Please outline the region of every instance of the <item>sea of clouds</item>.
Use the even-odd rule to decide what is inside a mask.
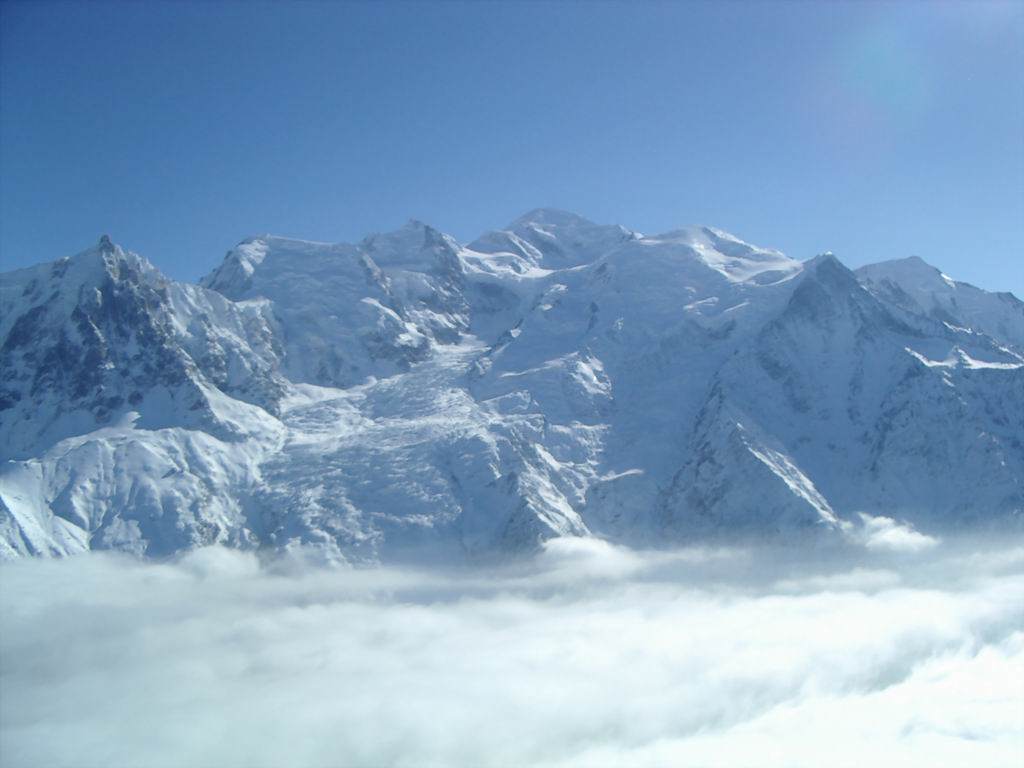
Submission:
[[[636,552],[593,540],[555,539],[532,561],[490,569],[326,569],[211,547],[159,565],[101,553],[59,561],[27,560],[0,566],[0,764],[7,766],[748,766],[1020,766],[1024,755],[1024,547],[1017,542],[953,544],[911,534],[883,517],[865,521],[863,544],[844,552],[750,548]]]

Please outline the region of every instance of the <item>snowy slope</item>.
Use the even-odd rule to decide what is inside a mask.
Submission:
[[[473,251],[492,254],[510,254],[535,267],[554,269],[571,267],[589,263],[611,250],[640,236],[618,225],[597,225],[573,213],[552,209],[535,209],[518,218],[505,229],[484,234],[469,246]]]
[[[866,266],[857,270],[856,275],[866,287],[881,298],[913,314],[926,315],[955,328],[985,334],[1024,355],[1024,303],[1010,293],[991,293],[966,283],[954,280],[916,256]]]
[[[644,544],[747,536],[843,540],[866,514],[901,518],[928,531],[1017,521],[1024,508],[1024,317],[1017,299],[954,282],[916,259],[851,270],[829,255],[803,263],[705,226],[648,236],[560,211],[536,210],[466,246],[420,222],[352,244],[324,244],[267,236],[245,240],[198,287],[168,280],[146,261],[106,240],[77,256],[0,277],[0,556],[57,555],[103,547],[157,557],[214,541],[244,548],[296,549],[332,561],[480,558],[525,551],[551,535],[591,535]]]
[[[1013,515],[1023,508],[1024,454],[1019,440],[1024,433],[1024,367],[1021,360],[984,337],[966,337],[938,323],[911,326],[861,286],[835,256],[823,256],[806,263],[784,310],[771,320],[716,373],[717,391],[712,408],[723,398],[733,409],[726,426],[755,424],[781,446],[789,463],[811,480],[833,509],[891,516],[894,511],[932,529],[961,524],[971,516],[988,517],[997,509]],[[698,431],[684,478],[667,498],[666,507],[676,517],[703,512],[689,502],[702,484],[692,465],[704,460],[705,439]],[[757,496],[764,500],[764,485],[750,473],[735,473],[730,482],[747,490],[749,514],[759,514]],[[943,369],[928,364],[932,357],[951,361]]]
[[[243,242],[228,254],[221,266],[202,281],[202,285],[236,302],[266,303],[275,335],[282,349],[282,370],[292,381],[347,386],[363,380],[367,375],[390,375],[407,368],[413,362],[427,356],[430,340],[410,321],[383,271],[357,247],[344,244],[332,245],[265,236]]]

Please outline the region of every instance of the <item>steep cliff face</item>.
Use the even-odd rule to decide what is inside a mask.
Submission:
[[[537,210],[467,246],[419,222],[347,246],[263,236],[242,242],[199,286],[171,282],[145,261],[106,240],[77,256],[0,276],[0,532],[0,553],[9,556],[114,548],[155,556],[214,541],[241,547],[302,548],[332,560],[465,559],[526,550],[553,535],[591,535],[644,544],[742,536],[843,538],[863,513],[900,517],[929,530],[1007,523],[1024,512],[1024,315],[1017,299],[957,283],[919,261],[884,263],[852,272],[828,254],[803,263],[704,226],[647,236],[559,211]]]
[[[140,256],[126,252],[105,238],[97,246],[70,258],[3,275],[0,281],[2,355],[0,359],[0,442],[3,458],[31,456],[63,438],[111,424],[126,413],[134,412],[141,428],[184,426],[222,435],[239,433],[239,427],[212,402],[215,393],[275,412],[286,382],[277,375],[278,344],[259,306],[239,306],[210,291],[169,281]]]
[[[890,307],[858,283],[853,274],[833,257],[820,257],[806,264],[785,307],[718,371],[716,394],[704,408],[715,411],[723,401],[733,410],[726,420],[728,430],[750,421],[775,441],[781,452],[836,510],[886,515],[896,513],[934,529],[965,524],[973,516],[1019,513],[1024,461],[1019,442],[1024,429],[1024,368],[1021,359],[992,337],[961,332],[928,320],[905,322],[899,307]],[[703,485],[691,465],[710,450],[708,438],[699,429],[687,471],[675,484],[667,502],[675,520],[689,512],[694,494]],[[738,472],[733,481],[746,489],[750,515],[774,496],[754,473]],[[725,465],[727,461],[712,450],[714,460]]]

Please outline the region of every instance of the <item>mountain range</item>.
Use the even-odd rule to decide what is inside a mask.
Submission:
[[[325,244],[268,236],[245,239],[198,285],[170,280],[149,262],[106,238],[77,255],[0,275],[0,557],[55,556],[102,548],[159,558],[207,544],[300,553],[332,562],[464,561],[531,551],[550,536],[595,536],[638,547],[742,539],[841,541],[855,535],[865,521],[883,516],[932,535],[1021,523],[1024,503],[1024,302],[956,281],[915,257],[850,270],[829,253],[802,262],[709,227],[692,227],[652,236],[541,208],[467,245],[418,221],[355,244]]]

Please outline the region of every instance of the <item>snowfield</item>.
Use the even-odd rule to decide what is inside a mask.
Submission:
[[[1007,542],[922,542],[883,519],[868,531],[876,546],[837,552],[727,546],[639,552],[580,537],[548,539],[535,558],[497,569],[321,568],[294,554],[260,562],[257,555],[219,547],[198,549],[161,565],[107,552],[59,561],[29,558],[0,566],[0,761],[9,766],[329,766],[864,766],[1018,766],[1024,750],[1024,619],[1024,547]]]

